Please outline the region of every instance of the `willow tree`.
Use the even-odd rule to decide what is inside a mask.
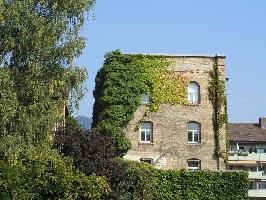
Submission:
[[[25,186],[24,182],[27,182],[27,177],[20,177],[15,171],[19,169],[25,172],[34,168],[39,169],[44,169],[44,171],[35,171],[37,177],[46,173],[54,174],[55,177],[69,175],[69,181],[81,175],[72,168],[68,161],[63,160],[52,147],[53,139],[52,130],[56,122],[62,121],[63,115],[62,109],[65,102],[68,102],[70,108],[78,105],[78,101],[84,95],[84,81],[86,77],[86,71],[75,65],[74,59],[81,54],[85,43],[85,39],[79,36],[79,32],[84,22],[85,15],[92,9],[95,0],[0,0],[0,156],[1,162],[0,173],[7,172],[0,182],[1,186],[9,191],[8,197],[15,199],[22,199],[16,195],[23,194],[20,183],[24,184],[22,189],[27,194],[25,198],[31,198],[37,195],[39,199],[53,199],[62,198],[71,199],[80,198],[80,193],[73,195],[69,189],[61,188],[67,192],[53,196],[57,192],[47,190],[37,183],[38,187],[31,185]],[[109,190],[103,179],[97,181],[102,181],[103,190],[99,190],[99,194]],[[6,180],[17,174],[17,179],[11,184]],[[39,163],[44,168],[36,168],[35,163]],[[81,192],[83,196],[90,198],[89,195]],[[84,185],[88,184],[90,180],[85,180]],[[66,174],[57,173],[59,169]],[[50,168],[56,171],[49,172]],[[50,163],[54,163],[51,168]],[[12,168],[13,170],[3,170]]]

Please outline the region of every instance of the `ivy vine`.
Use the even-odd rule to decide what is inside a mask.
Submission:
[[[99,131],[112,136],[116,144],[117,150],[122,156],[130,147],[130,143],[124,134],[123,129],[134,116],[135,111],[137,110],[141,103],[141,95],[149,93],[150,97],[149,111],[156,111],[160,108],[160,104],[166,103],[172,105],[183,104],[187,104],[187,90],[188,82],[187,78],[175,73],[173,70],[169,69],[171,62],[164,56],[160,56],[137,54],[123,54],[118,50],[106,54],[104,64],[97,74],[96,79],[96,84],[94,92],[95,101],[93,113],[93,127]]]
[[[220,131],[224,124],[226,127],[226,145],[228,149],[229,143],[229,134],[227,124],[228,119],[227,110],[227,101],[225,91],[225,80],[221,79],[221,72],[219,69],[218,61],[218,57],[216,56],[215,55],[213,62],[213,69],[210,73],[210,78],[208,92],[209,100],[211,101],[213,108],[213,115],[212,119],[214,135],[215,143],[215,156],[218,158],[222,157],[226,163],[227,161],[227,151],[225,152],[222,151],[220,145]]]

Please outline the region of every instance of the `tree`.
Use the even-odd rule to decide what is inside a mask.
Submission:
[[[113,192],[105,198],[109,200],[112,199],[119,199],[120,195],[119,193],[119,189],[121,181],[126,176],[125,174],[127,167],[123,162],[119,162],[116,157],[119,155],[116,149],[115,143],[113,139],[108,135],[101,133],[95,132],[83,131],[76,120],[68,116],[65,129],[61,129],[56,132],[56,146],[61,154],[66,157],[70,156],[73,157],[75,167],[76,167],[83,172],[88,175],[95,174],[106,177],[111,187]]]
[[[80,55],[84,46],[84,38],[79,36],[79,32],[84,22],[84,15],[90,11],[96,0],[29,0],[25,1],[15,0],[0,0],[0,106],[0,159],[5,173],[11,170],[13,175],[21,171],[25,172],[33,170],[37,165],[45,170],[34,174],[44,178],[51,173],[55,180],[59,181],[61,175],[55,171],[50,172],[48,162],[53,166],[60,164],[62,171],[72,177],[83,177],[82,173],[74,170],[71,163],[62,158],[52,149],[53,137],[52,131],[56,122],[62,121],[64,114],[62,110],[64,104],[68,104],[70,111],[74,106],[78,106],[78,102],[84,93],[84,81],[86,77],[86,71],[74,64],[74,59]],[[35,188],[39,183],[25,187],[23,180],[29,180],[34,177],[24,177],[22,172],[17,181],[9,181],[3,176],[0,181],[1,186],[11,191],[10,198],[17,198],[11,195],[19,192],[21,187],[25,193],[24,197],[18,199],[29,199],[31,194],[36,192],[41,195]],[[84,198],[89,198],[88,194],[73,195],[67,187],[74,187],[75,183],[71,182],[64,187],[64,198],[73,199],[80,195]],[[110,191],[104,179],[99,178],[104,184],[103,190],[99,190],[99,194]],[[89,187],[90,177],[85,177],[76,182],[82,182]],[[56,199],[60,197],[50,196],[48,192],[44,199]],[[48,184],[41,184],[42,187],[54,187]]]

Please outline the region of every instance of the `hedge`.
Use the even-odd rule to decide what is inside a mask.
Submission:
[[[118,165],[124,166],[125,171],[122,178],[121,175],[116,181],[112,183],[115,188],[113,188],[113,192],[119,195],[118,199],[132,199],[136,200],[140,199],[151,200],[193,200],[214,200],[218,199],[233,200],[248,200],[248,191],[249,187],[248,174],[242,171],[197,171],[188,171],[183,169],[179,170],[167,170],[157,169],[150,165],[145,163],[118,160]]]

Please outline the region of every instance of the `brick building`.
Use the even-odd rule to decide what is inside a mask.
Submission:
[[[164,55],[172,64],[168,67],[176,73],[186,77],[189,81],[188,88],[188,101],[186,105],[176,105],[162,104],[157,112],[150,112],[143,118],[144,115],[149,108],[147,105],[149,102],[149,94],[144,94],[142,98],[142,104],[135,113],[134,117],[124,130],[128,139],[130,140],[132,147],[124,157],[126,159],[143,161],[153,163],[157,168],[174,169],[178,169],[183,168],[191,170],[197,170],[201,169],[206,170],[222,170],[226,168],[223,159],[215,157],[215,140],[212,122],[213,108],[208,96],[208,90],[210,78],[210,72],[213,70],[214,56],[196,55]],[[221,73],[221,79],[225,80],[225,56],[218,56],[218,66]],[[226,151],[226,136],[225,125],[220,130],[220,146],[222,151]],[[140,124],[138,129],[135,128]]]

